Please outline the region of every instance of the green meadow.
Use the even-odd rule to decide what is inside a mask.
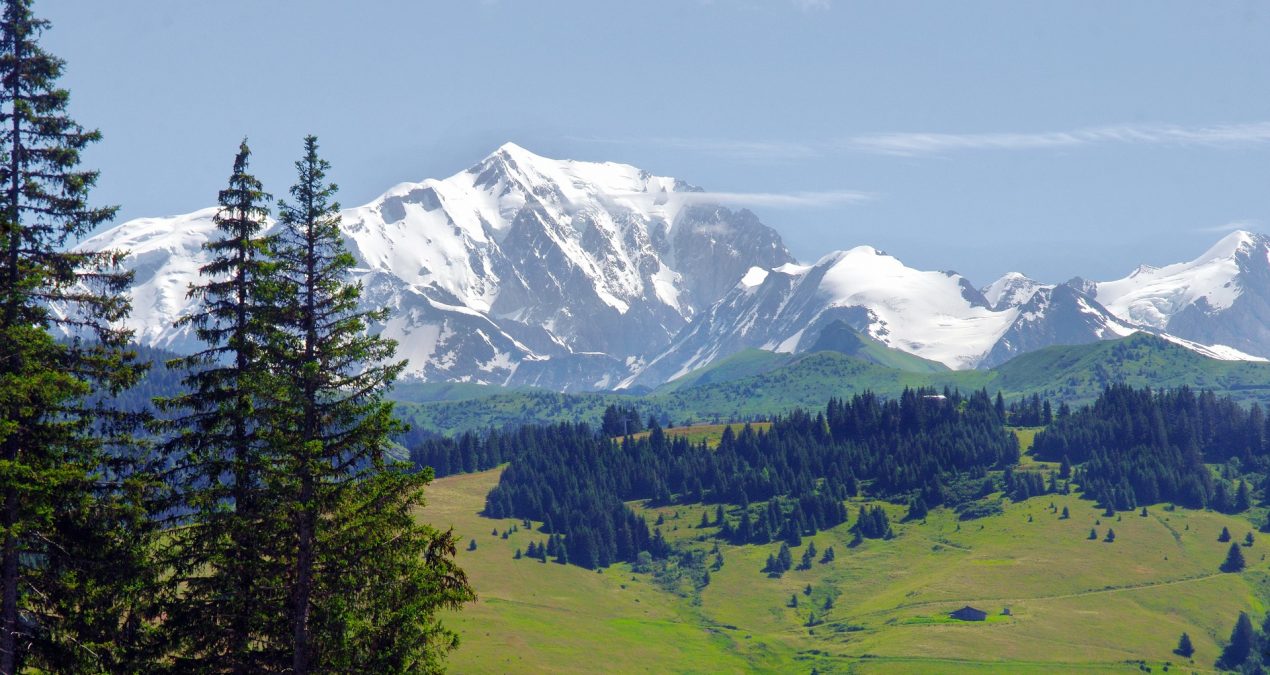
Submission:
[[[962,522],[948,509],[933,510],[923,522],[900,523],[905,508],[887,504],[897,536],[890,540],[866,540],[853,548],[848,524],[806,539],[792,551],[796,562],[810,542],[821,552],[832,545],[836,559],[822,565],[819,552],[811,569],[771,578],[759,571],[780,543],[760,546],[717,545],[723,561],[703,587],[669,573],[637,573],[624,563],[599,572],[512,556],[516,550],[547,537],[535,529],[500,535],[520,521],[481,518],[484,496],[498,481],[499,470],[437,479],[421,517],[437,526],[456,528],[462,546],[475,539],[477,549],[458,554],[480,597],[476,603],[444,619],[461,634],[462,644],[449,661],[454,672],[859,672],[866,673],[1053,672],[1209,671],[1241,610],[1260,620],[1270,593],[1269,536],[1244,549],[1249,568],[1238,575],[1217,572],[1229,546],[1216,540],[1223,526],[1239,540],[1253,528],[1249,520],[1206,511],[1171,510],[1163,504],[1106,518],[1092,503],[1070,495],[1049,495],[1006,506],[1002,515]],[[714,508],[694,505],[652,509],[633,503],[675,543],[704,551],[712,562],[716,527],[700,528],[703,511],[713,518]],[[967,604],[989,613],[987,622],[949,620],[948,613]],[[1189,633],[1197,650],[1191,661],[1171,654],[1181,632]],[[1115,542],[1104,541],[1107,528],[1115,528]]]

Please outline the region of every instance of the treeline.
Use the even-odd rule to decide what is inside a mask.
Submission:
[[[534,428],[527,424],[507,430],[490,429],[483,433],[465,432],[450,440],[416,428],[405,429],[396,439],[408,449],[410,462],[419,469],[430,467],[437,477],[488,470],[512,460],[514,452],[520,449],[537,447]],[[610,405],[605,408],[598,431],[605,437],[619,437],[643,432],[647,429],[636,407],[628,404],[624,406]],[[650,417],[649,424],[657,425],[656,420]]]
[[[200,302],[182,321],[204,348],[142,378],[146,360],[164,355],[129,348],[130,332],[119,328],[129,311],[127,251],[64,251],[114,215],[115,208],[92,208],[86,198],[98,174],[78,168],[80,152],[100,137],[66,117],[67,93],[55,85],[64,65],[36,42],[49,24],[32,16],[30,0],[6,0],[0,25],[0,152],[6,189],[0,201],[0,502],[0,673],[35,672],[435,672],[458,638],[436,619],[440,608],[457,608],[474,596],[455,560],[454,536],[417,523],[414,512],[431,475],[389,458],[390,438],[401,430],[385,394],[404,366],[394,360],[394,344],[367,331],[383,314],[359,309],[361,288],[349,279],[354,260],[344,246],[334,194],[314,137],[307,137],[288,201],[278,203],[278,227],[268,230],[271,199],[249,170],[250,152],[244,140],[223,190],[199,278],[188,291]]]
[[[997,410],[1003,413],[1003,417],[1009,425],[1026,427],[1047,426],[1052,423],[1055,417],[1055,413],[1048,399],[1043,399],[1037,394],[1014,401],[1006,407],[1001,393],[997,393]],[[1061,403],[1057,415],[1062,418],[1071,412],[1066,403]]]
[[[567,424],[523,428],[515,433],[466,434],[456,439],[430,439],[411,451],[419,467],[442,461],[448,470],[476,470],[510,460],[498,486],[487,496],[485,514],[495,518],[514,517],[543,521],[546,532],[563,534],[569,562],[587,567],[602,567],[617,561],[633,561],[641,550],[659,554],[658,535],[624,506],[627,500],[646,499],[658,504],[701,502],[739,507],[735,518],[720,508],[716,520],[721,536],[737,543],[764,543],[779,539],[790,541],[848,521],[844,500],[861,494],[890,499],[914,498],[929,507],[946,503],[966,476],[986,477],[988,470],[1016,464],[1020,453],[1014,435],[1004,430],[1001,415],[987,392],[964,394],[908,389],[897,399],[885,400],[870,393],[831,402],[817,415],[799,410],[774,420],[769,430],[761,432],[747,425],[737,434],[728,426],[716,449],[667,434],[654,421],[647,436],[612,438],[605,430]],[[884,536],[890,527],[885,522],[861,526],[862,536]]]
[[[1041,459],[1063,462],[1064,471],[1071,470],[1084,495],[1109,508],[1125,510],[1166,500],[1194,508],[1211,508],[1226,512],[1239,512],[1251,506],[1251,487],[1247,481],[1270,476],[1270,432],[1264,412],[1256,403],[1246,409],[1227,397],[1219,397],[1208,391],[1196,392],[1188,388],[1156,391],[1112,384],[1091,404],[1060,418],[1036,436],[1032,451]],[[1215,477],[1206,464],[1223,464],[1225,477]]]

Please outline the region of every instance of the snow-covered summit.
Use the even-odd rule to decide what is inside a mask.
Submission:
[[[429,378],[499,383],[523,381],[561,388],[609,386],[635,362],[662,348],[696,313],[713,303],[752,267],[769,268],[793,261],[777,234],[746,210],[735,211],[697,199],[700,190],[674,178],[653,175],[630,165],[550,159],[508,142],[468,169],[447,178],[400,183],[367,204],[343,211],[343,231],[370,301],[394,310],[383,331],[397,339],[410,362],[409,372]],[[133,251],[127,264],[137,271],[130,324],[143,342],[182,351],[194,349],[190,336],[171,326],[190,307],[185,292],[207,260],[200,247],[214,232],[214,208],[167,218],[143,218],[119,224],[80,244],[85,249],[122,248]]]
[[[1172,264],[1161,267],[1141,266],[1128,276],[1121,279],[1096,284],[1096,297],[1102,304],[1129,321],[1165,330],[1173,318],[1189,308],[1197,306],[1208,312],[1229,309],[1244,291],[1244,275],[1268,267],[1267,253],[1270,249],[1270,238],[1241,230],[1228,234],[1198,257],[1188,262]]]
[[[1000,309],[1019,306],[1027,303],[1039,289],[1053,287],[1034,280],[1019,272],[1009,272],[987,286],[980,289],[990,306],[996,309]]]

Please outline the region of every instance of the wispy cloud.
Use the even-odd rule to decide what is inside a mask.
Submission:
[[[1193,127],[1159,124],[1130,124],[1080,128],[1061,131],[964,133],[916,132],[894,132],[856,135],[843,138],[816,142],[777,140],[752,140],[675,137],[617,138],[569,137],[572,141],[618,145],[650,145],[745,161],[795,161],[848,153],[863,153],[902,156],[942,155],[962,151],[1021,151],[1055,149],[1114,144],[1152,146],[1199,146],[1237,148],[1270,144],[1270,121],[1238,124],[1223,124]]]
[[[1193,231],[1201,233],[1223,233],[1238,230],[1257,231],[1261,229],[1261,225],[1260,221],[1249,219],[1241,219],[1218,225],[1195,228]]]
[[[1189,127],[1170,125],[1123,125],[1079,128],[1074,130],[1030,133],[1004,132],[964,134],[908,132],[861,135],[848,138],[841,145],[844,149],[902,156],[939,154],[971,150],[1032,150],[1105,144],[1237,146],[1256,145],[1270,142],[1270,122]]]
[[[822,208],[867,202],[876,199],[876,195],[867,192],[847,190],[795,192],[785,193],[755,192],[665,192],[613,193],[610,197],[643,201],[647,200],[657,204],[672,203],[678,205],[703,204],[714,204],[787,208]]]

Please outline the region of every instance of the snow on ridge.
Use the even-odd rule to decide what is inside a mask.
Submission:
[[[1229,308],[1241,294],[1239,254],[1264,239],[1245,231],[1236,231],[1224,237],[1202,255],[1188,262],[1171,264],[1162,267],[1140,266],[1130,276],[1117,280],[1097,283],[1095,293],[1097,300],[1115,314],[1126,320],[1159,329],[1164,329],[1175,314],[1202,300],[1210,311]]]
[[[1038,282],[1019,272],[1009,272],[980,290],[991,307],[998,308],[1005,306],[1017,306],[1028,303],[1037,291],[1051,286]]]
[[[769,275],[769,271],[760,267],[752,266],[746,273],[739,282],[742,287],[749,289],[755,288],[761,285]]]
[[[1155,333],[1160,337],[1168,341],[1210,358],[1226,361],[1237,361],[1270,362],[1270,359],[1251,355],[1229,346],[1220,344],[1210,345],[1205,345],[1165,333]]]
[[[865,306],[873,316],[867,332],[885,344],[958,369],[972,368],[982,359],[1007,330],[1018,314],[1016,307],[1001,311],[972,305],[963,295],[959,275],[911,269],[894,257],[880,253],[871,247],[856,247],[831,262],[818,287],[828,298],[827,307]]]

